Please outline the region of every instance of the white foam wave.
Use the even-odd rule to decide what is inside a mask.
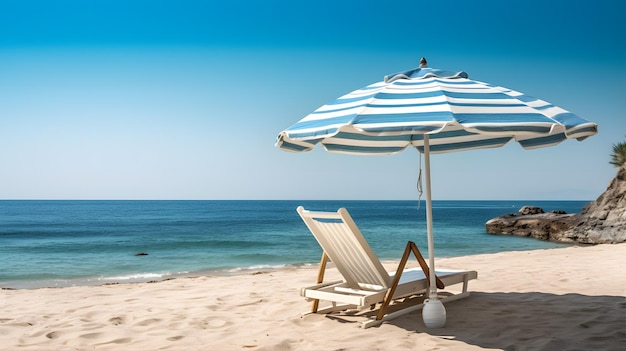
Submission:
[[[160,274],[156,273],[140,273],[136,274],[126,275],[120,276],[104,277],[100,277],[96,279],[98,280],[111,281],[120,281],[133,280],[152,279],[156,279],[161,278],[165,276],[171,275],[171,273]]]
[[[245,272],[246,271],[264,269],[279,269],[284,268],[288,266],[287,264],[281,264],[277,265],[258,265],[243,267],[237,267],[226,270],[226,272],[231,273]]]

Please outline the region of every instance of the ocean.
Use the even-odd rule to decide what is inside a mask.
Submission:
[[[322,251],[296,212],[299,205],[312,210],[334,211],[341,207],[347,208],[380,260],[399,260],[407,240],[415,241],[426,257],[427,253],[425,206],[415,201],[234,201],[36,201],[0,200],[0,288],[23,288],[56,287],[161,280],[174,277],[207,274],[234,274],[292,266],[296,267],[318,263]],[[558,210],[577,214],[588,201],[433,201],[435,257],[458,256],[520,250],[531,250],[562,247],[567,245],[526,238],[491,235],[485,232],[484,223],[493,217],[518,211],[524,205],[540,206],[547,211]]]

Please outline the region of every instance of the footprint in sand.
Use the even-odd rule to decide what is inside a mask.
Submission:
[[[57,339],[59,337],[59,333],[55,331],[51,332],[50,332],[45,335],[48,339]]]
[[[161,321],[161,319],[155,318],[150,318],[152,319],[148,319],[138,322],[137,325],[142,326],[146,326],[157,323]]]
[[[214,319],[207,322],[206,325],[213,328],[217,328],[232,324],[231,322],[228,322],[224,320],[216,319]]]
[[[105,344],[112,344],[110,343],[119,344],[130,343],[132,340],[132,338],[120,338],[108,342]]]
[[[180,340],[184,338],[184,336],[175,336],[171,337],[168,337],[167,340],[170,341],[176,341]]]
[[[87,339],[95,339],[99,338],[102,334],[103,333],[86,333],[88,334],[83,334],[79,336],[79,337]]]
[[[109,318],[109,322],[114,325],[119,325],[124,323],[124,318],[122,317],[114,317],[110,319]]]

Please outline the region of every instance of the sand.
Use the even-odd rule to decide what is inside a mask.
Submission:
[[[437,259],[438,267],[478,270],[479,279],[470,282],[471,297],[447,303],[447,326],[441,329],[426,329],[419,310],[374,328],[361,329],[358,317],[311,315],[300,317],[311,305],[299,296],[299,288],[313,284],[316,277],[316,267],[284,270],[233,276],[207,276],[175,279],[156,283],[123,284],[102,286],[0,291],[0,349],[5,350],[417,350],[623,350],[626,344],[626,244],[618,244],[505,253]]]

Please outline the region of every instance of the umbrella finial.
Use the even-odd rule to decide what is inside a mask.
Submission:
[[[427,61],[423,56],[420,61],[420,66],[418,67],[423,68],[427,67]]]

